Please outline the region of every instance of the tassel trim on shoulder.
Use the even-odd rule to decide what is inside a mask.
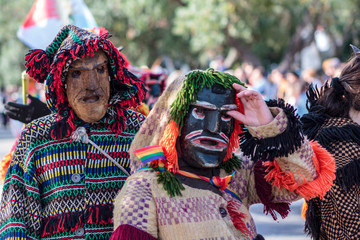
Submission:
[[[273,161],[277,157],[286,157],[294,152],[299,148],[300,148],[304,138],[301,127],[301,123],[294,107],[290,105],[285,103],[283,99],[276,100],[272,100],[266,103],[270,107],[277,107],[282,108],[288,119],[288,123],[287,127],[284,132],[274,137],[259,139],[252,136],[247,129],[243,128],[243,132],[240,136],[240,147],[245,156],[250,156],[253,161],[261,160],[264,161]]]
[[[331,188],[332,184],[335,179],[335,162],[333,156],[330,154],[316,142],[310,142],[314,152],[313,158],[312,158],[315,169],[318,174],[317,178],[315,180],[308,182],[304,178],[302,183],[298,184],[295,180],[294,173],[290,172],[284,172],[280,169],[279,164],[275,161],[271,162],[269,161],[264,163],[264,165],[268,166],[269,173],[265,177],[268,182],[272,182],[272,185],[280,188],[285,188],[290,191],[294,191],[302,196],[307,200],[311,199],[315,197],[324,197],[327,191]]]

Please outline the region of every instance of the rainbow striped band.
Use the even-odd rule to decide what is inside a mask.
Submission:
[[[166,160],[166,158],[163,152],[162,147],[158,145],[153,145],[155,146],[147,146],[143,148],[135,150],[134,151],[135,155],[141,160],[144,165],[152,161],[160,159]]]

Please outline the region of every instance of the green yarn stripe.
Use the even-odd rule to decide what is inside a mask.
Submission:
[[[82,45],[82,41],[79,37],[74,31],[70,29],[70,35],[72,39],[73,39],[75,43],[80,45],[81,43]]]
[[[53,42],[46,50],[46,55],[49,56],[54,54],[60,46],[64,39],[67,37],[70,30],[71,29],[64,29],[64,30],[59,33],[59,34]]]
[[[190,104],[191,103],[196,101],[197,93],[205,87],[210,89],[214,84],[218,84],[222,86],[227,89],[232,89],[232,84],[236,83],[245,86],[239,79],[234,76],[227,73],[215,71],[214,69],[210,68],[204,71],[200,70],[196,70],[191,72],[187,74],[182,87],[178,93],[175,100],[171,105],[170,116],[170,120],[175,120],[180,132],[183,125],[183,120],[188,111]]]
[[[68,35],[70,35],[70,36],[76,44],[82,44],[82,41],[76,33],[71,29],[67,28],[60,32],[59,34],[49,47],[46,50],[46,54],[49,56],[53,55],[58,50],[61,45],[61,44]]]

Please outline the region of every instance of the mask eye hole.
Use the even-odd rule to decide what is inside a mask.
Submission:
[[[71,72],[71,77],[74,78],[79,78],[81,74],[81,71],[75,70]]]
[[[105,66],[100,66],[102,67],[97,68],[97,72],[102,74],[103,73],[105,72]]]
[[[205,118],[205,111],[201,108],[197,108],[197,107],[193,109],[192,114],[194,117],[194,118],[198,119],[202,119],[201,120]]]
[[[225,122],[226,122],[230,121],[232,117],[224,113],[223,115],[222,113],[221,120]]]

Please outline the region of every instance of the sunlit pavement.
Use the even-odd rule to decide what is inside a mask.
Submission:
[[[278,218],[275,222],[270,215],[265,215],[263,212],[263,205],[259,204],[253,205],[250,209],[255,221],[257,227],[258,233],[262,234],[265,238],[267,240],[311,240],[303,232],[304,225],[304,221],[301,217],[301,208],[303,201],[301,200],[291,204],[291,211],[288,217],[284,219]],[[5,129],[0,127],[0,158],[2,159],[10,150],[16,139],[10,131],[9,128]],[[2,191],[2,186],[0,186],[0,196]]]

